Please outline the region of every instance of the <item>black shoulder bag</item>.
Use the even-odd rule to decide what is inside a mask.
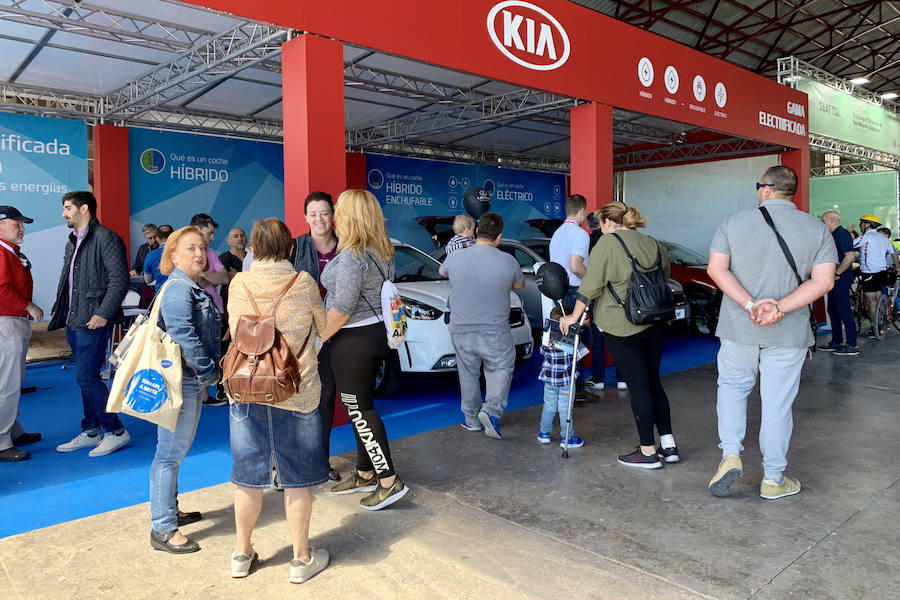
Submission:
[[[759,210],[762,214],[764,219],[768,225],[773,231],[784,255],[796,278],[798,283],[798,288],[804,282],[800,276],[793,257],[785,241],[776,228],[770,214],[764,206],[760,206]],[[809,358],[816,352],[817,324],[813,312],[813,305],[810,303],[809,308],[810,313],[809,318],[810,325],[813,336],[813,344],[808,347]]]
[[[622,246],[631,264],[632,276],[627,289],[626,300],[623,302],[613,289],[611,283],[607,282],[607,287],[613,298],[625,311],[626,318],[632,323],[638,325],[648,325],[673,319],[675,315],[674,299],[661,265],[661,251],[657,242],[657,258],[653,265],[646,271],[642,271],[637,267],[642,267],[628,249],[624,242],[618,234],[612,233]]]

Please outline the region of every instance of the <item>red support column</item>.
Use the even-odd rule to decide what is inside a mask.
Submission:
[[[573,107],[570,112],[570,149],[571,171],[570,194],[582,194],[587,200],[589,212],[613,201],[613,152],[612,137],[613,115],[611,106],[592,103]]]
[[[798,188],[793,200],[800,211],[809,212],[809,184],[810,156],[809,147],[801,149],[787,151],[781,154],[781,161],[782,165],[789,166],[797,173],[798,181]]]
[[[130,201],[129,178],[128,131],[125,127],[106,125],[95,125],[93,129],[94,179],[93,192],[98,201],[97,216],[101,224],[113,230],[123,238],[130,261]]]
[[[361,189],[365,190],[367,187],[366,156],[362,153],[346,153],[347,175],[347,189]]]
[[[346,173],[343,56],[342,44],[337,41],[308,34],[304,34],[282,45],[282,73],[285,181],[285,222],[295,235],[308,231],[303,209],[304,198],[312,191],[321,190],[332,194],[335,198],[346,189],[347,177]]]

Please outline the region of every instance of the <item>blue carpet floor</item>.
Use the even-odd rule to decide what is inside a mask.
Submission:
[[[82,415],[80,392],[74,381],[74,372],[65,362],[31,366],[27,369],[24,386],[36,386],[36,392],[21,395],[20,420],[27,431],[40,431],[44,440],[25,447],[33,453],[30,461],[0,464],[0,538],[148,501],[149,467],[155,448],[155,425],[125,416],[123,420],[133,440],[128,446],[106,457],[90,458],[85,451],[62,454],[55,452],[55,446],[79,434]],[[384,420],[389,436],[396,439],[456,424],[460,418],[458,388],[455,375],[404,378],[397,394],[377,400],[377,407]],[[179,486],[182,492],[228,482],[231,466],[226,407],[204,407],[195,440],[180,470]],[[714,362],[718,347],[717,338],[696,337],[667,339],[662,368],[664,374]],[[508,411],[524,408],[542,403],[542,384],[536,379],[541,360],[536,355],[530,362],[519,367],[511,390]],[[356,448],[349,424],[333,430],[331,452],[339,455]]]

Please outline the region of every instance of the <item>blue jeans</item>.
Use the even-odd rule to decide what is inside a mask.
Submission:
[[[836,281],[833,288],[827,295],[827,311],[831,322],[832,332],[831,344],[836,345],[843,345],[844,339],[842,328],[846,331],[846,343],[850,346],[857,346],[857,334],[856,323],[851,310],[850,287],[853,277],[842,277]]]
[[[105,412],[109,392],[100,375],[101,369],[105,360],[112,328],[112,323],[105,326],[97,329],[74,329],[66,328],[66,339],[71,348],[75,365],[75,379],[81,390],[83,403],[84,417],[81,426],[82,432],[99,433],[101,429],[109,433],[118,433],[125,429],[116,414]]]
[[[150,508],[152,530],[160,532],[172,531],[178,528],[177,521],[178,504],[177,500],[178,488],[177,480],[179,468],[193,441],[199,421],[203,401],[207,393],[206,386],[201,386],[197,379],[185,377],[182,384],[182,393],[183,403],[179,413],[174,433],[159,425],[157,432],[157,446],[150,470]]]
[[[560,431],[560,435],[564,437],[566,428],[566,422],[569,417],[569,386],[557,386],[544,383],[543,399],[544,403],[541,415],[540,430],[541,433],[552,433],[554,418],[559,414]],[[569,431],[570,438],[574,435],[574,424],[571,424]]]
[[[567,314],[573,310],[577,299],[578,286],[570,285],[569,289],[562,301]],[[593,347],[592,333],[594,328],[592,327],[583,327],[579,335],[579,343],[589,347]],[[576,392],[581,392],[584,388],[584,381],[580,375],[576,381]],[[581,374],[582,371],[583,359],[577,361],[577,372]],[[587,311],[592,310],[593,302],[587,305]],[[602,375],[599,381],[603,381]],[[604,363],[605,359],[600,362]],[[589,311],[588,316],[591,316]]]

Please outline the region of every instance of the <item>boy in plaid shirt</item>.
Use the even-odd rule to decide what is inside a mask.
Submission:
[[[560,432],[561,437],[565,436],[566,422],[569,417],[569,393],[571,381],[573,356],[571,349],[566,349],[548,341],[546,334],[542,339],[540,350],[543,359],[540,373],[538,379],[544,382],[544,405],[541,415],[540,430],[537,436],[538,441],[543,444],[549,444],[554,418],[559,414]],[[574,425],[570,425],[568,448],[577,448],[583,446],[584,442],[583,438],[574,435]],[[550,314],[550,319],[557,321],[563,312],[556,306]],[[548,321],[545,328],[545,334],[551,329]],[[560,443],[561,448],[566,446],[564,438]]]

